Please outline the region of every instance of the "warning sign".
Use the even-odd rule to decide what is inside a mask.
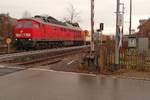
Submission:
[[[10,38],[6,38],[6,43],[9,44],[10,44],[12,40]]]

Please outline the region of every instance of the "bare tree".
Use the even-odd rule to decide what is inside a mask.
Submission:
[[[30,18],[31,17],[31,13],[30,12],[26,10],[26,11],[23,12],[23,16],[21,17],[26,18]]]
[[[74,23],[80,22],[80,12],[78,11],[77,10],[73,5],[74,4],[69,4],[69,7],[67,9],[67,15],[62,19],[67,22]]]

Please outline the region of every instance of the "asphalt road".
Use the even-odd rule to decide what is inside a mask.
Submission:
[[[30,70],[26,70],[20,71],[6,75],[2,76],[0,76],[0,100],[150,100],[150,81],[137,80],[125,79],[119,79],[108,77],[102,76],[88,75],[80,74],[76,74],[60,72],[54,72],[46,70],[36,69],[28,69]]]

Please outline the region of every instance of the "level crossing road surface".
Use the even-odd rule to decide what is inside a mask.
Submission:
[[[33,69],[24,70],[9,74],[2,76],[0,76],[0,100],[150,100],[150,81],[139,80],[125,79],[115,78],[98,75],[75,74],[75,73],[56,72],[47,70],[36,69],[32,68]]]

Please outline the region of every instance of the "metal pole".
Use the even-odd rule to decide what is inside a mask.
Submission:
[[[94,0],[91,0],[91,51],[94,51],[94,35],[93,37],[94,31]]]
[[[123,17],[123,21],[122,30],[122,34],[124,34],[124,19],[125,7],[124,2],[122,8]]]
[[[7,44],[7,52],[9,55],[10,51],[10,44]]]
[[[130,20],[129,31],[129,35],[131,35],[132,23],[132,0],[130,0]]]
[[[115,46],[115,64],[118,65],[119,63],[119,21],[120,7],[120,0],[117,0],[117,4],[116,15],[116,33]]]

